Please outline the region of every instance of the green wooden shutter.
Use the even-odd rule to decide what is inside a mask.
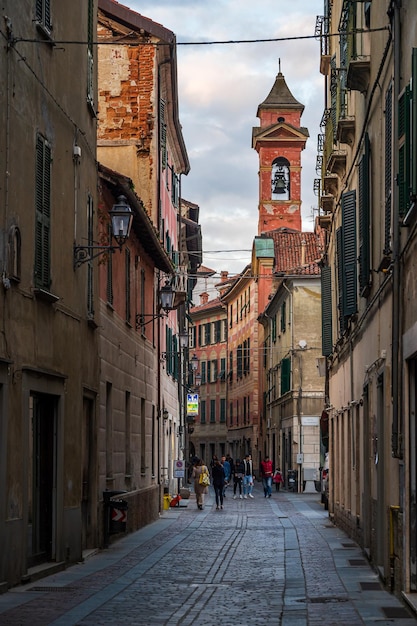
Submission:
[[[329,356],[332,352],[333,347],[332,336],[332,304],[331,281],[331,266],[323,266],[321,270],[321,298],[322,320],[322,354],[325,356]]]
[[[343,304],[344,298],[344,291],[343,268],[343,230],[340,226],[336,231],[336,248],[337,270],[337,290],[338,296],[337,300],[338,304],[339,322],[339,331],[341,335],[346,328],[346,323],[345,318],[343,312],[344,308]]]
[[[389,255],[391,251],[391,217],[392,195],[392,142],[393,138],[392,133],[392,117],[393,113],[392,100],[392,84],[387,91],[385,99],[385,217],[385,225],[384,223],[385,232],[384,249],[383,251],[384,255]]]
[[[220,421],[221,423],[225,423],[226,421],[226,400],[225,398],[221,398],[220,401]]]
[[[291,368],[291,362],[290,358],[284,358],[281,362],[281,395],[282,395],[289,391],[291,387],[290,388]]]
[[[400,97],[398,111],[399,116],[398,123],[399,157],[399,171],[398,175],[399,195],[399,216],[404,217],[410,208],[410,189],[411,185],[410,176],[410,168],[411,152],[410,148],[411,140],[411,129],[410,110],[411,92],[408,85]]]
[[[50,290],[50,231],[51,203],[51,150],[49,145],[44,138],[38,135],[36,143],[35,188],[35,258],[34,277],[36,288]]]
[[[412,53],[412,114],[411,112],[412,120],[411,156],[411,192],[414,202],[416,201],[417,191],[417,48],[413,48]]]
[[[358,208],[359,214],[359,283],[361,295],[366,297],[369,293],[370,275],[370,207],[369,184],[369,161],[370,157],[369,138],[368,133],[365,136],[365,150],[359,165],[359,204]]]
[[[354,190],[342,194],[342,214],[343,236],[343,290],[344,294],[343,305],[343,316],[349,316],[357,312],[357,260],[356,237],[356,191]]]

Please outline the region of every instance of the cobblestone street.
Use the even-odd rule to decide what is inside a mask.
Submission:
[[[229,493],[223,510],[216,511],[212,493],[207,497],[204,511],[198,511],[192,494],[186,506],[166,511],[157,522],[112,544],[110,548],[65,571],[14,589],[0,597],[0,625],[56,626],[112,624],[174,626],[214,626],[225,621],[240,626],[291,625],[321,625],[398,624],[405,626],[416,623],[413,613],[394,596],[384,591],[358,546],[330,522],[317,494],[273,493],[270,499],[264,499],[261,488],[257,486],[254,500],[233,500]]]

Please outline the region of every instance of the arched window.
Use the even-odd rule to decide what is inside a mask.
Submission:
[[[8,242],[8,257],[7,268],[9,277],[15,280],[19,281],[21,274],[21,237],[19,228],[16,226],[12,226],[9,231]]]
[[[272,162],[271,177],[271,200],[290,200],[290,163],[285,157],[278,157]]]

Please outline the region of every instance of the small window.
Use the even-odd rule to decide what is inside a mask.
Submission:
[[[17,226],[13,226],[9,231],[8,244],[8,261],[7,265],[8,269],[8,274],[10,278],[16,281],[20,281],[21,273],[21,237],[19,228]]]
[[[52,31],[51,14],[50,4],[50,0],[36,0],[36,23],[38,27],[42,30],[48,35],[50,35]]]

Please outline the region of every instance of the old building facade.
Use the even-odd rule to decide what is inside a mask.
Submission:
[[[385,1],[377,7],[375,3],[335,0],[324,4],[324,15],[318,18],[318,29],[321,33],[321,69],[327,84],[327,102],[322,121],[323,134],[319,142],[321,224],[328,230],[328,242],[322,270],[323,320],[323,354],[327,357],[328,395],[326,410],[329,422],[330,470],[330,513],[362,546],[388,586],[406,593],[417,592],[415,510],[416,494],[415,389],[416,317],[414,252],[415,248],[416,147],[415,134],[417,116],[416,101],[417,60],[416,17],[414,2]]]
[[[326,449],[320,433],[320,420],[324,399],[324,380],[317,367],[317,360],[321,354],[321,286],[319,261],[323,251],[323,237],[318,233],[297,232],[286,229],[279,229],[270,234],[274,247],[274,284],[270,301],[260,316],[260,321],[264,329],[263,358],[264,385],[263,400],[263,456],[269,455],[275,466],[281,469],[285,484],[300,491],[315,488],[314,481],[319,467],[323,465]],[[295,471],[296,482],[289,485],[289,477],[294,478]]]
[[[123,378],[112,393],[119,394],[119,410],[113,411],[109,402],[109,390],[117,373],[113,341],[109,342],[107,332],[102,336],[103,362],[108,364],[107,373],[102,367],[101,392],[102,423],[106,423],[106,414],[113,412],[112,432],[119,432],[121,440],[118,450],[110,451],[104,437],[101,444],[108,460],[101,466],[101,481],[108,489],[118,488],[107,463],[126,465],[128,453],[135,462],[136,474],[127,474],[123,489],[132,479],[130,499],[134,499],[136,510],[150,509],[152,518],[157,517],[164,489],[174,489],[173,462],[183,456],[182,380],[187,355],[180,346],[179,336],[186,331],[187,276],[189,261],[186,243],[186,232],[195,222],[181,216],[180,195],[180,176],[189,173],[189,164],[178,116],[177,76],[175,35],[166,28],[112,0],[99,0],[98,31],[99,101],[98,156],[101,163],[129,178],[151,222],[156,237],[166,252],[166,261],[155,265],[153,274],[148,272],[146,254],[136,251],[131,256],[129,273],[132,289],[130,308],[130,321],[126,320],[124,311],[112,311],[113,324],[118,326],[121,336],[116,344],[128,346],[130,358],[125,360],[126,376],[132,381],[128,386]],[[141,460],[126,448],[129,437],[125,412],[131,413],[132,425],[137,419],[141,451]],[[166,286],[173,288],[174,298],[170,311],[161,314],[159,298]],[[102,292],[103,316],[109,319],[107,294]],[[132,324],[134,332],[125,327]]]
[[[200,304],[189,310],[192,320],[190,349],[197,366],[190,374],[188,381],[190,390],[198,395],[198,415],[190,415],[187,419],[187,431],[189,460],[194,456],[204,459],[207,464],[216,454],[219,458],[230,451],[226,448],[227,436],[227,330],[226,311],[219,298],[208,301],[208,294],[202,294],[200,298]]]
[[[97,511],[94,502],[90,520],[82,510],[83,486],[82,467],[89,462],[83,434],[96,416],[99,386],[98,317],[98,271],[95,265],[88,274],[74,271],[74,244],[86,241],[88,229],[86,217],[90,207],[97,208],[96,138],[96,52],[94,46],[97,2],[52,3],[48,1],[18,3],[7,1],[2,4],[3,16],[1,32],[0,73],[4,87],[0,96],[1,237],[0,241],[2,329],[0,347],[0,581],[7,587],[29,578],[35,568],[63,567],[65,563],[80,561],[90,525],[97,534]],[[74,41],[80,39],[89,43],[85,46],[59,46],[58,41]],[[77,68],[77,81],[68,84],[68,68]]]

